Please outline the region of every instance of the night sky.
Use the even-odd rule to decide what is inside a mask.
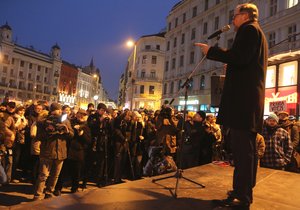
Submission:
[[[136,40],[141,36],[157,33],[166,27],[166,18],[171,8],[180,0],[1,0],[0,5],[0,25],[4,25],[7,21],[12,28],[13,32],[13,40],[18,44],[25,47],[33,46],[36,51],[40,51],[44,53],[49,53],[52,46],[56,43],[60,46],[61,50],[62,59],[79,66],[84,66],[88,65],[93,57],[95,66],[99,68],[102,76],[102,81],[106,90],[112,99],[117,99],[119,78],[124,71],[126,66],[127,59],[132,49],[127,49],[125,43],[129,38]]]

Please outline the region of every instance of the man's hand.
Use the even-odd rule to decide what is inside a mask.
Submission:
[[[202,43],[196,43],[193,45],[198,46],[200,47],[202,52],[203,52],[204,55],[207,55],[207,53],[210,47],[209,45]]]

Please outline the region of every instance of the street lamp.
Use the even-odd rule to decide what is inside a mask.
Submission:
[[[99,96],[98,95],[94,95],[93,97],[95,104],[95,108],[97,108],[97,101],[99,98]]]
[[[132,40],[128,40],[126,44],[127,46],[127,47],[131,48],[134,47],[133,52],[133,62],[131,72],[131,76],[133,77],[135,69],[136,57],[137,52],[137,48],[136,43]],[[131,80],[131,93],[130,106],[130,110],[134,109],[133,108],[133,103],[134,87],[134,82],[132,78]]]

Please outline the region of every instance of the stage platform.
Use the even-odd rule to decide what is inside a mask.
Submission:
[[[174,190],[176,183],[176,178],[171,178],[158,181],[154,183],[152,182],[153,178],[146,178],[139,180],[116,185],[112,185],[101,188],[95,188],[73,194],[63,194],[62,196],[35,202],[28,202],[4,208],[15,209],[65,209],[80,210],[84,209],[95,210],[174,210],[224,209],[228,209],[211,206],[211,199],[222,199],[226,197],[226,192],[231,189],[233,168],[229,166],[224,166],[213,164],[206,165],[184,170],[183,176],[206,186],[203,188],[182,178],[179,181],[177,193],[177,198],[174,198],[170,190]],[[300,174],[262,168],[259,167],[256,186],[254,190],[254,202],[251,206],[251,209],[268,210],[300,210]],[[171,173],[154,178],[164,177],[170,175],[175,175]]]

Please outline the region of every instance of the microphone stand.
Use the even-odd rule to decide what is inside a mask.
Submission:
[[[181,89],[177,95],[179,95],[182,89],[183,90],[185,91],[184,97],[185,95],[184,102],[184,108],[183,121],[181,125],[181,130],[180,134],[181,140],[179,143],[179,148],[177,151],[177,156],[179,160],[179,164],[176,171],[174,175],[169,176],[152,180],[153,184],[154,183],[158,181],[170,178],[176,178],[176,184],[174,192],[170,190],[171,193],[174,198],[177,198],[177,192],[179,184],[179,180],[182,178],[194,184],[198,185],[202,188],[205,188],[205,185],[199,183],[191,179],[187,178],[183,176],[183,169],[181,168],[182,162],[182,149],[184,137],[185,120],[186,116],[187,108],[187,104],[188,96],[187,91],[190,84],[190,81],[197,68],[201,65],[206,58],[205,54],[202,58],[194,68],[187,78],[186,80],[181,87]],[[220,38],[219,34],[216,39],[216,44],[215,42],[214,46],[218,46],[218,42]],[[172,102],[175,101],[173,97]]]
[[[174,175],[169,176],[152,180],[153,184],[154,183],[158,181],[170,178],[176,178],[176,184],[174,192],[170,190],[171,193],[174,198],[177,198],[177,192],[179,184],[179,179],[183,178],[184,179],[190,182],[200,186],[201,188],[205,188],[205,185],[199,183],[183,176],[183,169],[181,168],[182,162],[182,156],[181,152],[183,144],[184,135],[185,121],[187,109],[187,105],[188,95],[187,93],[189,85],[190,85],[190,81],[197,68],[202,64],[206,57],[206,55],[205,54],[202,58],[194,68],[187,78],[186,80],[180,88],[182,88],[181,89],[177,95],[179,95],[183,89],[184,91],[184,106],[183,121],[181,125],[181,129],[180,136],[181,139],[179,143],[179,148],[177,151],[177,156],[179,160],[179,164],[177,168],[177,170]],[[170,101],[174,102],[174,98]]]

